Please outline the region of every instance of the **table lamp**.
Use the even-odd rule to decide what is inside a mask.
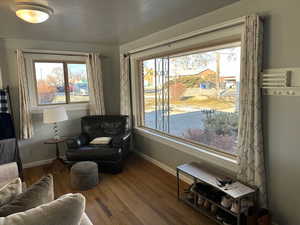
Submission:
[[[43,115],[43,119],[44,123],[49,124],[54,124],[54,139],[56,140],[60,139],[59,134],[57,123],[60,122],[67,120],[68,120],[68,117],[66,111],[64,107],[55,107],[57,108],[52,108],[44,109]]]

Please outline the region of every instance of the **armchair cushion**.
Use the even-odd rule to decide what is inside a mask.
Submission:
[[[66,145],[67,143],[68,148],[74,149],[79,148],[88,144],[89,143],[89,139],[87,135],[83,134],[80,135],[80,136],[69,138],[66,140]]]
[[[82,118],[81,123],[82,129],[82,133],[87,134],[89,138],[89,142],[90,141],[97,137],[110,137],[118,135],[125,132],[128,120],[128,116],[87,116]]]

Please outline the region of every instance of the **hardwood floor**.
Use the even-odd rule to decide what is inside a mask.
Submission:
[[[136,155],[132,155],[129,159],[123,172],[117,175],[101,174],[101,180],[98,186],[91,190],[79,192],[86,196],[86,212],[90,218],[94,225],[216,225],[208,219],[184,204],[177,200],[176,178],[172,175]],[[57,197],[70,192],[74,193],[79,191],[72,190],[70,183],[69,170],[66,168],[63,172],[54,174],[55,195]],[[25,169],[24,174],[26,183],[30,185],[36,181],[44,174],[48,171],[46,166]]]

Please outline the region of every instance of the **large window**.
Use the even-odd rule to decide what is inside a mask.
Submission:
[[[192,143],[206,146],[214,150],[228,153],[236,156],[237,144],[239,108],[238,102],[239,96],[240,62],[240,44],[235,44],[229,47],[216,46],[206,51],[201,50],[156,58],[148,59],[142,62],[143,67],[142,71],[143,109],[143,126]]]
[[[89,102],[89,89],[88,84],[86,64],[84,63],[78,63],[58,61],[53,62],[41,61],[35,61],[34,66],[36,86],[36,90],[37,104],[40,105],[68,104],[72,103]]]

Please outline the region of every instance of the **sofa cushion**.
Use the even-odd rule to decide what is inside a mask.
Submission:
[[[0,193],[0,207],[6,204],[11,201],[18,195],[22,193],[22,183],[20,179],[21,178],[16,178],[2,187],[1,186]]]
[[[23,212],[10,215],[9,216],[0,218],[0,225],[91,225],[87,222],[91,222],[87,218],[83,217],[85,206],[85,199],[83,195],[79,194],[67,194],[56,200],[46,204],[41,205],[37,207]]]
[[[19,177],[18,166],[16,162],[11,162],[13,163],[9,163],[0,165],[0,181],[1,185],[3,183],[7,184],[8,183],[12,180]]]
[[[12,214],[25,211],[46,203],[53,201],[54,197],[53,188],[53,179],[52,175],[47,175],[34,184],[30,187],[24,192],[20,194],[12,200],[6,204],[0,207],[0,217],[4,217],[9,215]]]
[[[80,225],[94,225],[92,223],[86,214],[84,213],[82,216],[80,223]]]

